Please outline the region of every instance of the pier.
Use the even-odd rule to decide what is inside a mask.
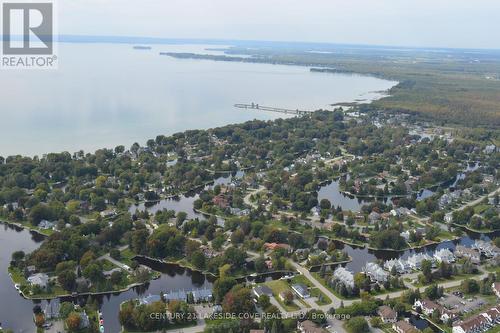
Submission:
[[[261,106],[260,105],[255,103],[250,103],[252,104],[236,104],[233,106],[237,108],[248,109],[260,110],[264,111],[275,112],[294,115],[300,115],[298,116],[307,115],[313,113],[313,111],[309,111],[296,109],[295,110],[291,109],[277,108],[273,107]]]

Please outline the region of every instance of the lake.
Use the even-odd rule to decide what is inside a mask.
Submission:
[[[311,110],[322,108],[330,108],[330,104],[340,102],[352,102],[358,99],[372,100],[383,96],[380,92],[391,88],[396,82],[366,76],[322,73],[311,73],[308,67],[201,60],[177,59],[159,55],[160,52],[190,52],[216,55],[222,51],[206,50],[207,45],[153,45],[151,50],[136,50],[131,44],[75,43],[59,43],[59,66],[57,70],[5,70],[0,77],[0,97],[2,104],[0,111],[3,126],[0,135],[0,156],[15,154],[30,155],[62,151],[74,152],[82,149],[88,152],[104,147],[111,148],[121,144],[128,146],[135,142],[142,144],[160,134],[166,135],[189,129],[203,129],[255,119],[273,119],[282,115],[263,111],[235,109],[233,104],[254,102],[266,106]]]

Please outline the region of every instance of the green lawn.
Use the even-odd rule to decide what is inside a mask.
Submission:
[[[101,264],[104,271],[109,271],[115,268],[117,268],[117,266],[108,260],[104,259],[99,261]]]
[[[13,267],[9,267],[8,270],[11,276],[11,278],[15,284],[27,284],[27,281],[24,276],[23,272],[21,271],[17,268]]]
[[[281,306],[287,311],[296,311],[301,309],[294,303],[293,303],[289,305],[286,304],[280,299],[279,294],[284,291],[292,291],[289,285],[286,281],[282,280],[272,280],[274,281],[270,281],[263,283],[267,286],[272,290],[273,294],[274,297]]]
[[[122,251],[121,252],[121,256],[120,261],[129,266],[132,264],[132,258],[133,258],[137,255],[129,248],[127,248]]]

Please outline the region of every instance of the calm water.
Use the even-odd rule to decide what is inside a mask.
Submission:
[[[381,94],[373,92],[390,89],[396,82],[363,76],[317,73],[312,73],[305,67],[179,59],[158,55],[161,51],[212,53],[199,46],[167,45],[154,45],[151,50],[135,50],[130,44],[79,44],[61,43],[59,47],[59,70],[3,71],[0,77],[0,114],[3,126],[0,135],[0,155],[5,156],[11,154],[36,154],[66,150],[72,152],[82,149],[86,151],[123,144],[129,146],[135,142],[143,143],[159,134],[168,134],[189,129],[207,128],[254,119],[273,119],[280,114],[237,109],[232,106],[236,103],[258,103],[262,105],[290,108],[310,109],[327,108],[330,103],[353,101],[360,98],[377,99]]]
[[[40,243],[44,240],[41,236],[24,230],[0,223],[0,322],[4,329],[9,328],[14,329],[16,333],[20,332],[27,333],[31,333],[35,331],[35,327],[33,323],[32,316],[33,302],[26,300],[20,296],[18,292],[14,287],[7,271],[11,258],[11,254],[18,250],[22,250],[28,253],[39,247]]]

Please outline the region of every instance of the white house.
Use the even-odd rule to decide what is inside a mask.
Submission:
[[[455,262],[455,257],[453,253],[448,249],[446,247],[435,252],[434,257],[437,261],[441,262],[450,263]]]
[[[423,261],[425,260],[432,261],[432,257],[424,253],[418,253],[411,256],[407,259],[407,262],[410,268],[413,269],[420,269]]]
[[[369,262],[365,266],[363,271],[364,271],[367,276],[369,276],[372,281],[382,283],[386,282],[388,278],[389,274],[382,269],[378,264]]]
[[[353,273],[341,266],[339,266],[333,273],[333,277],[337,280],[344,284],[347,287],[354,288],[354,278]]]
[[[406,272],[408,269],[408,265],[406,261],[398,259],[390,259],[384,263],[384,268],[388,271],[392,271],[392,267],[396,267],[396,271],[401,274]]]
[[[37,273],[32,275],[27,278],[28,282],[33,286],[37,286],[44,289],[47,288],[48,283],[49,281],[49,277],[47,274],[43,273]]]

